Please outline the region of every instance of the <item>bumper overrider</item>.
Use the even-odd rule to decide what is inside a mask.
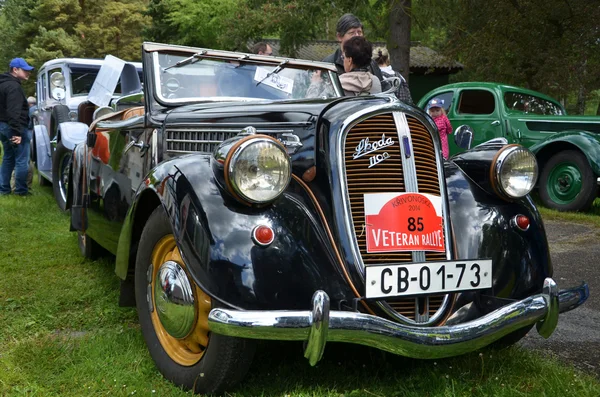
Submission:
[[[316,291],[312,299],[312,311],[245,311],[216,308],[210,311],[208,323],[212,332],[230,336],[254,339],[307,341],[304,355],[313,366],[321,359],[327,342],[346,342],[370,346],[399,355],[415,358],[438,358],[458,355],[477,350],[521,328],[536,323],[538,332],[547,339],[556,328],[559,313],[572,310],[586,301],[589,295],[588,285],[584,283],[577,287],[560,291],[553,279],[547,278],[544,282],[542,293],[511,303],[477,319],[456,325],[435,327],[419,327],[403,325],[374,315],[343,311],[331,311],[329,296],[323,291]]]

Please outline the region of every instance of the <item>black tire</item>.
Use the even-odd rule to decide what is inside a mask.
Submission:
[[[59,142],[55,151],[53,154],[52,163],[52,173],[53,193],[58,206],[62,211],[66,211],[66,200],[68,192],[69,173],[72,162],[72,151],[63,146],[62,142]]]
[[[79,231],[77,232],[78,238],[78,243],[80,251],[82,256],[91,260],[97,259],[102,256],[103,252],[103,248],[94,240],[86,234]]]
[[[162,375],[175,384],[188,390],[204,394],[219,393],[231,388],[244,377],[251,363],[255,348],[255,342],[250,340],[225,336],[211,333],[198,322],[191,333],[196,334],[198,329],[205,334],[199,333],[205,337],[206,346],[196,342],[198,337],[177,339],[169,335],[158,318],[157,311],[152,298],[154,311],[150,310],[148,299],[148,291],[153,291],[153,283],[160,264],[167,258],[173,259],[179,255],[171,227],[162,207],[158,207],[151,215],[142,232],[137,253],[135,269],[135,286],[136,304],[142,333],[151,356]],[[197,316],[207,316],[209,309],[216,306],[215,301],[207,303],[211,299],[195,285],[195,309]],[[191,342],[196,344],[195,352],[190,350],[185,346]],[[150,265],[155,261],[152,275],[147,275]],[[155,256],[160,252],[168,252],[169,257]],[[185,265],[182,260],[176,260],[184,269]]]
[[[550,208],[560,211],[585,211],[589,209],[597,195],[597,187],[596,178],[591,167],[584,154],[576,150],[567,150],[556,154],[546,163],[540,177],[539,188],[539,192],[540,198],[544,205]]]
[[[65,105],[57,105],[53,107],[51,115],[51,131],[49,131],[51,141],[55,137],[56,137],[60,123],[66,122],[70,121],[69,115],[70,109]]]
[[[528,326],[524,327],[505,336],[490,345],[494,348],[501,349],[511,347],[527,335],[529,331],[533,328],[533,324]]]

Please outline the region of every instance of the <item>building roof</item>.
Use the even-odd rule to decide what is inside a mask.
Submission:
[[[431,73],[440,74],[452,74],[460,71],[465,67],[462,64],[438,53],[430,48],[419,45],[412,45],[410,49],[410,72],[417,74],[427,74]],[[340,47],[339,42],[330,40],[313,40],[298,49],[296,58],[311,60],[320,61]],[[273,55],[280,55],[280,44],[278,39],[264,39],[256,41],[263,41],[269,44],[273,50]],[[373,42],[373,47],[386,47],[386,42]]]

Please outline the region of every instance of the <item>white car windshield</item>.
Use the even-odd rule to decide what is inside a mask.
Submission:
[[[325,98],[339,96],[335,93],[331,72],[314,67],[291,65],[284,61],[279,64],[265,64],[241,60],[198,57],[192,60],[185,56],[157,52],[154,55],[156,87],[156,91],[161,101],[173,103],[181,103],[193,101],[220,100],[282,100],[312,98]]]

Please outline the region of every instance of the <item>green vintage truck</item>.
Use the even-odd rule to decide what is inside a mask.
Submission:
[[[474,129],[473,146],[494,138],[503,137],[511,143],[517,143],[526,146],[536,155],[540,169],[540,175],[537,185],[540,197],[545,206],[562,211],[586,211],[597,196],[600,179],[600,116],[568,116],[563,106],[557,101],[539,92],[502,84],[483,82],[467,82],[445,85],[429,92],[419,101],[418,106],[424,108],[431,98],[440,98],[454,129],[461,125],[468,125]],[[449,139],[450,153],[455,154],[463,150],[456,146],[453,139]]]

